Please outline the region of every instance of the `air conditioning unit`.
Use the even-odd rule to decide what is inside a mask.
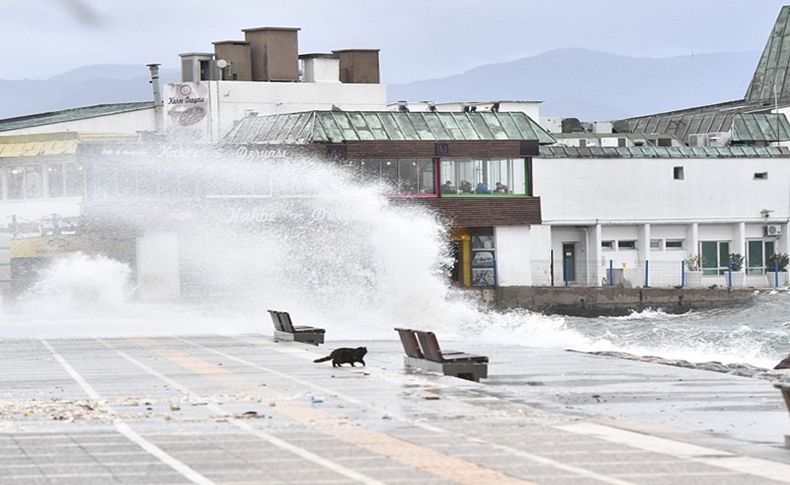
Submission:
[[[776,237],[780,236],[782,232],[782,228],[781,225],[775,224],[770,224],[772,225],[768,225],[764,226],[764,232],[765,236],[772,236]]]

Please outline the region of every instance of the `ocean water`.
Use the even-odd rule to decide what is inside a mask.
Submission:
[[[699,311],[677,316],[650,309],[624,317],[581,318],[543,315],[524,310],[497,312],[482,306],[448,284],[449,251],[444,227],[436,215],[417,207],[391,204],[385,196],[388,187],[359,183],[338,167],[305,159],[245,161],[212,153],[210,165],[200,158],[157,163],[182,180],[197,179],[214,194],[235,194],[230,198],[218,196],[187,206],[183,201],[125,197],[89,208],[89,216],[111,230],[169,230],[179,234],[180,267],[188,276],[182,283],[188,301],[152,303],[139,301],[131,268],[108,257],[75,253],[56,258],[33,286],[16,300],[0,302],[0,338],[73,337],[150,335],[272,333],[267,308],[288,310],[297,324],[325,326],[331,339],[396,339],[393,327],[402,326],[437,330],[441,338],[584,351],[617,351],[697,362],[714,361],[771,367],[790,351],[790,293],[782,291],[756,296],[750,306]],[[258,192],[238,198],[239,189]]]

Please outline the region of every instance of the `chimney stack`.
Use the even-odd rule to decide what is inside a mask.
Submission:
[[[344,83],[371,83],[376,84],[380,83],[379,68],[379,49],[346,49],[344,50],[334,50],[333,53],[337,55],[339,59],[340,69],[340,81]]]
[[[245,40],[249,43],[251,58],[251,72],[253,81],[276,81],[299,82],[298,55],[298,28],[262,27],[258,28],[243,29]]]
[[[252,81],[252,73],[250,43],[245,41],[228,40],[214,42],[214,55],[217,60],[225,60],[230,64],[222,70],[223,73],[222,80]]]

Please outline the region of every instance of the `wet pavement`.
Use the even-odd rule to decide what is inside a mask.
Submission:
[[[0,483],[244,483],[281,484],[404,483],[679,484],[757,484],[790,483],[790,449],[783,447],[783,435],[790,434],[790,418],[779,394],[768,381],[711,372],[560,351],[499,345],[463,344],[463,350],[490,355],[489,378],[478,384],[449,377],[404,372],[398,341],[332,342],[319,348],[290,343],[274,343],[267,336],[13,340],[0,340]],[[330,363],[314,364],[312,360],[339,346],[368,346],[367,368],[332,368]]]

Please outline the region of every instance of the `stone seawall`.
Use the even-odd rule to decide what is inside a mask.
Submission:
[[[747,304],[755,293],[754,289],[688,289],[654,288],[586,287],[501,287],[496,289],[477,290],[480,298],[502,309],[515,308],[524,308],[534,311],[582,316],[615,315],[625,315],[634,310],[638,311],[648,308],[658,309],[671,313],[680,313],[697,308],[706,308]]]

